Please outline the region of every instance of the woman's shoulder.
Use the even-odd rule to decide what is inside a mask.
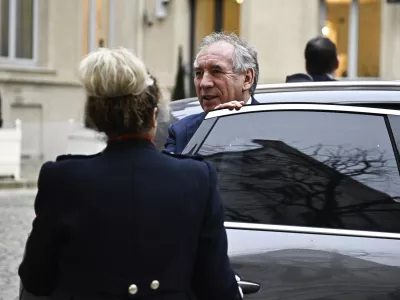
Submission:
[[[202,170],[203,173],[207,173],[208,174],[212,168],[211,164],[205,160],[202,156],[185,154],[178,154],[165,151],[162,151],[163,154],[168,157],[171,162],[177,165],[181,171],[182,172],[188,171],[190,169],[196,171]],[[183,170],[186,169],[185,171]]]
[[[180,154],[176,153],[170,152],[163,150],[161,153],[166,156],[169,157],[169,160],[178,164],[197,165],[204,165],[205,163],[203,157],[195,155]]]
[[[198,161],[203,161],[203,157],[198,155],[181,154],[177,153],[169,152],[165,150],[164,149],[161,153],[171,157],[173,157],[177,159],[186,159]]]
[[[72,168],[76,168],[76,163],[79,163],[86,160],[97,157],[101,155],[101,153],[96,153],[98,154],[89,155],[67,154],[65,154],[57,156],[55,160],[49,160],[43,163],[40,170],[40,174],[47,173],[56,174],[60,172],[61,171]]]
[[[100,156],[102,154],[101,152],[99,153],[94,154],[90,155],[74,154],[65,154],[57,156],[56,161],[57,162],[65,161],[80,160],[90,159],[96,157]]]

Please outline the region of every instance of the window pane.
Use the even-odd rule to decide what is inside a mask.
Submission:
[[[379,77],[379,70],[381,39],[381,0],[367,0],[360,1],[359,16],[359,29],[358,52],[358,77]]]
[[[400,116],[396,116],[392,115],[393,116],[389,116],[390,125],[392,130],[393,134],[396,144],[398,150],[400,151]]]
[[[383,117],[357,114],[318,112],[268,112],[238,115],[220,118],[199,152],[214,163],[219,173],[220,187],[226,210],[226,220],[230,221],[362,230],[400,232],[400,204],[396,202],[400,195],[400,179],[393,150]]]
[[[22,58],[33,59],[33,0],[17,0],[16,17],[17,22],[16,33],[16,58]]]
[[[339,58],[339,67],[336,75],[339,77],[347,77],[348,71],[348,56],[349,22],[350,4],[350,0],[344,1],[338,1],[326,0],[326,26],[328,30],[326,30],[325,35],[329,38],[336,44]]]
[[[5,57],[9,56],[8,55],[9,41],[9,0],[0,0],[0,56]]]

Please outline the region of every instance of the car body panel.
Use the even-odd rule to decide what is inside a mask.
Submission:
[[[233,268],[243,279],[261,284],[261,289],[257,294],[246,295],[246,299],[258,299],[262,300],[277,299],[294,299],[309,300],[313,299],[346,300],[362,299],[369,300],[390,300],[400,299],[400,284],[398,280],[400,273],[400,239],[390,239],[349,236],[336,235],[310,234],[295,231],[291,232],[260,230],[228,229],[229,253]]]
[[[266,299],[334,300],[391,300],[400,299],[400,234],[387,232],[352,230],[279,225],[280,224],[263,224],[236,222],[225,222],[227,230],[230,260],[235,271],[244,280],[261,284],[259,293],[245,295],[245,299]],[[273,92],[264,97],[280,104],[264,104],[247,106],[238,111],[220,110],[210,112],[183,152],[191,154],[198,154],[206,138],[218,125],[218,118],[263,111],[291,110],[344,112],[396,116],[400,116],[400,111],[395,109],[390,110],[370,107],[370,103],[381,105],[396,104],[400,96],[400,91],[342,91],[328,92],[312,91],[285,93]],[[317,101],[315,97],[325,96],[326,101]],[[354,106],[355,103],[364,107]],[[393,151],[398,155],[398,149]],[[357,94],[359,98],[353,96]]]

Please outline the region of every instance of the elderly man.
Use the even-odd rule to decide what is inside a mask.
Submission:
[[[181,153],[202,122],[206,113],[212,110],[221,108],[240,109],[242,105],[259,103],[253,97],[257,83],[259,72],[256,50],[245,41],[234,34],[216,33],[212,33],[203,39],[198,53],[194,62],[194,81],[196,89],[196,93],[204,112],[189,116],[169,126],[169,135],[167,138],[165,146],[165,151],[176,153]]]

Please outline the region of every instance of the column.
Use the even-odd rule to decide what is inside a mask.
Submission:
[[[349,18],[349,22],[348,57],[348,78],[353,79],[358,77],[358,47],[359,13],[359,0],[352,0],[350,7]]]
[[[319,0],[319,17],[320,15],[319,24],[319,32],[321,33],[324,26],[325,26],[327,12],[326,14],[326,5],[325,0]]]

